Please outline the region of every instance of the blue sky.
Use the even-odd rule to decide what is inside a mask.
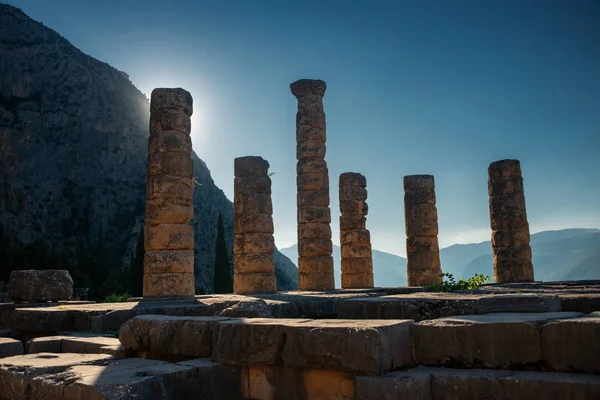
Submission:
[[[289,83],[301,78],[324,79],[329,87],[324,99],[328,128],[327,156],[330,171],[333,242],[339,242],[337,182],[340,172],[360,172],[367,176],[370,208],[367,222],[374,248],[401,255],[405,253],[402,176],[412,174],[433,174],[436,180],[441,246],[490,239],[487,187],[487,167],[491,161],[507,158],[521,159],[531,231],[577,227],[600,228],[600,2],[591,0],[463,1],[194,1],[24,1],[8,1],[64,36],[82,51],[128,73],[136,86],[148,95],[154,87],[184,87],[195,97],[192,135],[195,152],[206,162],[217,185],[233,198],[233,158],[248,155],[261,155],[271,163],[276,245],[284,248],[296,242],[295,125],[296,100],[289,91]]]

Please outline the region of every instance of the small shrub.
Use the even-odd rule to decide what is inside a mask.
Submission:
[[[426,286],[425,289],[436,292],[448,292],[464,290],[473,290],[484,284],[492,279],[491,277],[481,274],[476,274],[472,277],[468,279],[462,278],[457,282],[452,274],[448,273],[442,273],[441,276],[443,280],[442,283]]]
[[[105,303],[113,303],[124,302],[128,300],[130,296],[128,293],[122,294],[123,295],[118,295],[114,293],[112,293],[105,297],[104,302]]]

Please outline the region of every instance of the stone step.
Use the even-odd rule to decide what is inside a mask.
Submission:
[[[446,293],[414,293],[412,294],[350,299],[344,300],[339,303],[337,312],[338,318],[353,319],[411,319],[418,321],[460,315],[482,314],[500,312],[554,312],[561,311],[561,303],[559,297],[550,295],[520,294],[475,295]]]
[[[506,369],[540,369],[554,371],[600,373],[600,316],[595,314],[587,315],[569,312],[558,313],[503,313],[454,317],[424,321],[414,324],[412,332],[414,358],[417,365]]]
[[[31,339],[27,342],[27,353],[30,354],[43,352],[50,353],[72,353],[95,354],[103,354],[124,355],[124,349],[121,345],[120,341],[115,337],[97,336],[49,336]]]
[[[20,341],[10,338],[0,337],[0,358],[11,357],[11,356],[22,355],[24,351],[23,345]]]
[[[355,378],[355,400],[393,400],[397,399],[416,400],[477,400],[484,399],[507,400],[524,400],[539,399],[552,400],[575,399],[600,399],[600,376],[596,375],[548,372],[469,369],[453,369],[429,367],[420,367],[411,370],[391,373],[381,376],[364,376]]]
[[[172,364],[161,361],[132,358],[117,360],[108,355],[95,355],[66,353],[60,354],[39,353],[28,355],[11,357],[0,360],[0,393],[3,399],[9,400],[26,399],[62,399],[67,400],[90,399],[142,399],[146,400],[195,399],[233,399],[240,398],[240,386],[238,374],[228,374],[221,366],[208,360],[192,360],[184,363]]]

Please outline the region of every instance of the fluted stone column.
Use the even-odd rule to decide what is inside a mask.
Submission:
[[[442,271],[439,254],[438,233],[438,225],[434,179],[432,175],[413,175],[404,177],[404,186],[405,194],[404,199],[407,258],[408,286],[421,286],[434,284],[442,281],[441,275]]]
[[[150,135],[148,149],[147,174],[147,193],[144,244],[144,268],[143,297],[193,296],[195,292],[194,275],[194,232],[189,223],[193,217],[193,163],[190,156],[192,148],[190,135],[192,108],[192,96],[186,90],[157,88],[152,91],[151,98]]]
[[[340,228],[342,288],[370,288],[374,286],[373,274],[372,251],[369,231],[366,227],[366,216],[368,212],[366,182],[366,177],[358,173],[348,173],[340,174],[339,182]]]
[[[260,157],[249,156],[234,159],[234,166],[234,293],[239,294],[276,292],[276,283],[274,253],[275,246],[273,234],[274,230],[272,215],[271,180],[268,174],[269,163]]]
[[[534,281],[534,275],[530,242],[530,235],[526,212],[526,208],[521,168],[519,160],[502,160],[491,163],[488,169],[488,187],[494,268],[495,282],[502,283]]]
[[[322,99],[326,89],[326,83],[321,80],[302,79],[292,83],[290,87],[293,94],[298,100],[298,109],[296,121],[297,159],[298,252],[299,290],[328,290],[335,289],[332,251],[332,242],[331,223],[328,168],[325,160],[326,148],[326,131],[325,116]]]

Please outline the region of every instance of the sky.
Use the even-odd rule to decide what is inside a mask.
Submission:
[[[253,154],[267,159],[271,165],[276,246],[283,248],[296,243],[295,100],[288,85],[300,78],[323,79],[327,84],[324,105],[327,121],[327,160],[329,168],[333,242],[339,244],[338,178],[342,172],[360,172],[367,177],[369,213],[367,221],[374,249],[405,255],[402,177],[413,174],[435,175],[440,246],[490,240],[486,167],[495,160],[513,158],[521,160],[531,233],[555,228],[600,228],[600,1],[586,0],[570,1],[541,0],[369,1],[258,1],[137,1],[25,0],[8,2],[62,35],[84,52],[127,73],[135,85],[148,96],[155,87],[182,87],[193,95],[192,139],[195,152],[207,163],[216,184],[233,200],[233,159]]]

